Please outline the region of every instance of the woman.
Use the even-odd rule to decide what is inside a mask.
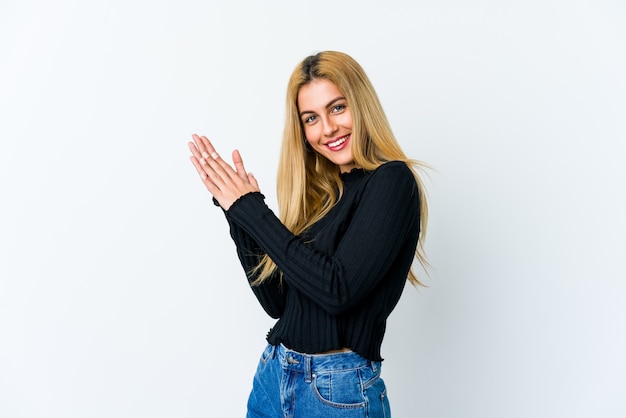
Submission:
[[[410,268],[415,257],[426,267],[423,249],[427,210],[422,184],[413,166],[420,165],[407,159],[394,137],[373,87],[359,64],[344,53],[327,51],[308,57],[296,67],[289,81],[287,96],[287,114],[278,173],[279,218],[266,206],[255,177],[246,171],[239,152],[233,151],[233,168],[220,157],[208,139],[195,135],[190,143],[191,159],[203,182],[225,213],[238,254],[254,293],[267,313],[278,320],[267,336],[268,345],[261,357],[248,403],[248,417],[389,417],[390,411],[385,386],[380,376],[382,358],[380,352],[387,318],[399,300],[406,280],[420,284]]]

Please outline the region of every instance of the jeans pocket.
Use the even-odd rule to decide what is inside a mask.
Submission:
[[[359,408],[363,408],[366,404],[363,392],[363,387],[359,369],[353,369],[349,370],[342,370],[322,373],[314,375],[314,379],[311,386],[317,398],[326,405],[333,407],[346,409]]]
[[[376,362],[372,364],[376,367],[364,367],[360,369],[360,375],[363,389],[365,390],[379,381],[381,373],[380,362]]]
[[[275,349],[275,346],[268,344],[261,356],[260,361],[263,364],[267,364],[268,361],[273,358],[274,353]]]

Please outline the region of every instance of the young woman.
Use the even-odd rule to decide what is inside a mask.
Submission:
[[[415,257],[426,268],[423,246],[427,209],[422,183],[415,169],[421,165],[407,158],[394,137],[377,96],[365,72],[357,62],[343,52],[326,51],[308,57],[296,67],[289,81],[287,96],[287,114],[278,172],[279,218],[267,207],[254,176],[246,172],[239,152],[233,151],[233,167],[221,158],[207,138],[195,135],[189,144],[192,162],[217,205],[224,210],[239,257],[253,291],[266,313],[278,320],[267,336],[268,345],[261,356],[248,403],[248,417],[389,417],[390,411],[385,385],[380,376],[382,358],[380,352],[387,319],[400,297],[407,279],[414,284],[420,284],[410,268]]]

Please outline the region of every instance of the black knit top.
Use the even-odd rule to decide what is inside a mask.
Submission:
[[[262,255],[267,253],[283,274],[282,287],[277,274],[252,289],[265,311],[278,321],[268,334],[267,339],[270,344],[283,343],[287,348],[306,353],[317,353],[347,347],[369,360],[382,361],[380,350],[388,317],[400,298],[414,256],[420,230],[419,199],[417,185],[411,172],[404,162],[393,161],[384,164],[372,172],[359,169],[341,175],[344,189],[343,196],[327,215],[299,236],[292,234],[265,204],[263,195],[257,192],[244,195],[233,204],[226,213],[232,238],[236,244],[238,255],[250,282],[257,278],[251,272],[258,264]]]

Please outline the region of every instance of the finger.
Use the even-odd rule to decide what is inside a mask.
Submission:
[[[203,145],[204,151],[207,155],[203,154],[204,158],[208,158],[209,156],[213,156],[214,158],[214,154],[218,154],[217,153],[214,147],[210,141],[206,136],[200,136],[199,139]]]
[[[256,191],[260,191],[257,180],[256,179],[252,173],[248,173],[248,180],[249,182],[253,187]]]
[[[233,176],[225,168],[223,162],[219,161],[217,165],[212,163],[216,160],[221,160],[215,149],[209,139],[205,136],[200,136],[194,133],[192,136],[198,152],[193,154],[198,160],[205,172],[212,178],[214,183],[220,187],[224,185],[220,183],[227,181]],[[227,168],[232,169],[228,164],[226,164]]]
[[[204,160],[209,164],[216,175],[213,180],[217,183],[219,178],[223,182],[227,182],[233,178],[233,171],[231,166],[227,163],[223,161],[208,138],[206,136],[202,136],[197,139],[202,143],[204,151],[201,154]],[[217,184],[221,187],[224,185]]]
[[[204,153],[207,153],[207,150],[205,145],[201,138],[197,134],[193,134],[192,137],[196,147],[201,155]]]
[[[201,154],[194,142],[188,142],[188,146],[193,156],[199,160],[201,158],[202,158]]]
[[[221,177],[208,162],[204,157],[196,158],[195,156],[191,156],[190,158],[196,169],[201,177],[203,181],[207,178],[211,179],[211,182],[217,185],[221,182],[220,177]]]
[[[245,181],[248,181],[248,177],[245,168],[240,154],[238,150],[234,150],[232,154],[233,164],[234,162],[235,169],[240,178]]]
[[[198,160],[195,156],[191,156],[190,159],[198,173],[201,178],[202,181],[205,181],[209,176],[200,160]]]
[[[204,159],[198,160],[194,156],[190,157],[190,158],[200,177],[202,182],[205,186],[213,195],[213,196],[217,196],[223,192],[219,185],[221,183],[218,177],[213,170],[208,167],[208,165]],[[217,177],[217,181],[215,180]]]
[[[209,155],[205,153],[206,157],[201,158],[200,162],[203,166],[206,165],[205,169],[212,171],[215,177],[215,181],[225,182],[229,181],[231,177],[224,166],[221,162],[221,159],[217,153],[214,151]],[[226,164],[226,166],[231,167]]]
[[[243,178],[234,170],[232,166],[222,159],[220,155],[213,150],[210,154],[206,161],[219,177],[224,184],[224,185],[233,183],[241,184],[242,181],[247,183],[247,178]],[[223,187],[219,183],[218,186]]]

